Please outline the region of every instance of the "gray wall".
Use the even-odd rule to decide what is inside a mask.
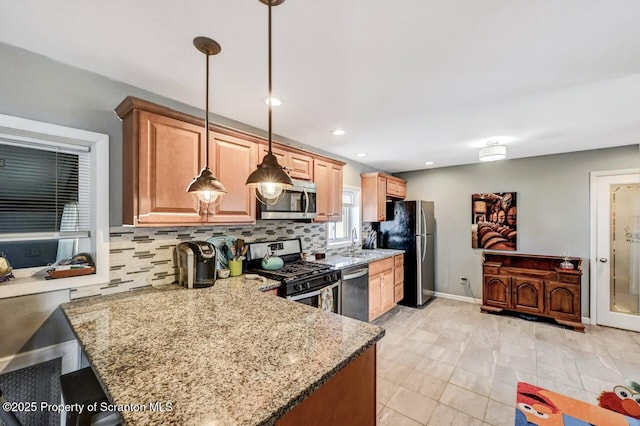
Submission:
[[[583,258],[582,303],[582,316],[589,316],[590,194],[589,172],[640,167],[640,159],[638,145],[624,147],[528,158],[402,173],[398,175],[408,180],[407,199],[434,200],[437,225],[436,248],[436,291],[457,295],[471,296],[469,289],[460,285],[460,276],[468,276],[473,294],[477,299],[482,297],[481,276],[482,250],[471,249],[471,194],[487,192],[517,192],[518,214],[518,252],[536,254],[562,255],[565,244],[570,244],[571,255]]]
[[[204,116],[204,111],[144,90],[57,62],[45,57],[0,42],[0,113],[10,115],[108,134],[110,139],[110,224],[115,227],[122,224],[122,139],[121,122],[112,110],[127,96],[131,95],[193,115]],[[316,148],[308,147],[299,142],[277,136],[278,141],[349,162],[344,170],[344,184],[360,187],[359,173],[377,170],[368,166],[329,154]],[[211,120],[216,123],[264,136],[265,132],[230,119],[211,114]]]

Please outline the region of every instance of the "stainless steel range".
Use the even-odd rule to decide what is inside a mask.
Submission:
[[[283,284],[278,290],[278,294],[282,297],[336,313],[341,313],[341,278],[340,271],[333,270],[331,266],[312,262],[302,261],[301,239],[291,239],[269,242],[250,243],[247,255],[247,272],[254,273],[279,281]],[[285,262],[281,269],[274,270],[265,270],[262,266],[263,257],[272,255],[279,257]]]

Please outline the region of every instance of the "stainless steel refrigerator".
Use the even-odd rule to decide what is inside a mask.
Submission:
[[[435,288],[435,264],[434,260],[435,236],[434,203],[430,201],[398,201],[387,204],[387,221],[372,225],[378,232],[378,246],[382,248],[399,249],[405,251],[404,266],[404,297],[400,304],[414,307],[421,306],[434,296]]]

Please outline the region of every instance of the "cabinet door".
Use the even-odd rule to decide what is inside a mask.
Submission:
[[[490,275],[484,275],[483,296],[483,304],[485,305],[509,309],[511,306],[511,290],[510,279],[509,277]]]
[[[337,165],[332,164],[330,168],[330,192],[329,221],[334,222],[340,222],[342,219],[342,186],[343,176],[342,167]]]
[[[377,215],[378,221],[386,221],[386,193],[387,179],[383,177],[378,177],[377,180],[378,193],[377,196]]]
[[[404,281],[404,255],[402,254],[400,255],[396,255],[394,258],[394,269],[395,273],[394,280],[394,284],[397,285],[399,283]]]
[[[213,207],[215,213],[209,216],[209,223],[256,223],[256,201],[251,191],[245,184],[247,176],[255,169],[258,148],[254,142],[219,133],[211,132],[210,136],[211,144],[209,164],[214,165],[212,169],[217,178],[223,183],[227,190],[227,194],[223,196],[221,201],[218,205]]]
[[[406,183],[399,179],[387,178],[386,187],[386,195],[396,198],[404,199],[406,196]]]
[[[316,205],[317,213],[315,221],[319,222],[322,221],[328,221],[330,217],[330,211],[331,195],[330,191],[331,179],[331,164],[328,163],[321,160],[315,159],[314,162],[314,181],[316,184]]]
[[[310,156],[294,152],[288,152],[288,163],[289,173],[292,178],[307,180],[313,180],[313,158]]]
[[[400,302],[403,298],[404,296],[403,289],[404,291],[404,286],[403,282],[399,282],[401,283],[397,283],[394,287],[394,301],[396,304]]]
[[[205,221],[207,217],[198,213],[198,204],[192,195],[186,192],[188,186],[204,165],[204,129],[194,125],[140,110],[139,114],[138,175],[138,195],[132,195],[137,206],[136,225],[195,223]]]
[[[381,292],[382,314],[388,311],[395,306],[395,297],[394,274],[392,269],[388,269],[382,273],[381,282]]]
[[[369,322],[376,318],[381,314],[382,299],[381,298],[381,274],[377,274],[375,275],[370,275],[369,280],[369,289],[368,293],[369,301]]]
[[[514,277],[512,278],[513,298],[513,308],[522,312],[528,312],[536,314],[542,314],[544,311],[544,287],[543,280]]]
[[[581,318],[580,293],[580,286],[575,284],[570,284],[553,281],[547,281],[545,285],[546,304],[545,305],[545,314],[552,315],[558,318],[572,320],[580,322]]]

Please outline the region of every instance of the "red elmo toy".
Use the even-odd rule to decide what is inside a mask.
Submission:
[[[599,404],[602,407],[622,414],[640,420],[640,393],[636,393],[624,386],[615,386],[612,392],[603,391],[598,398]]]

